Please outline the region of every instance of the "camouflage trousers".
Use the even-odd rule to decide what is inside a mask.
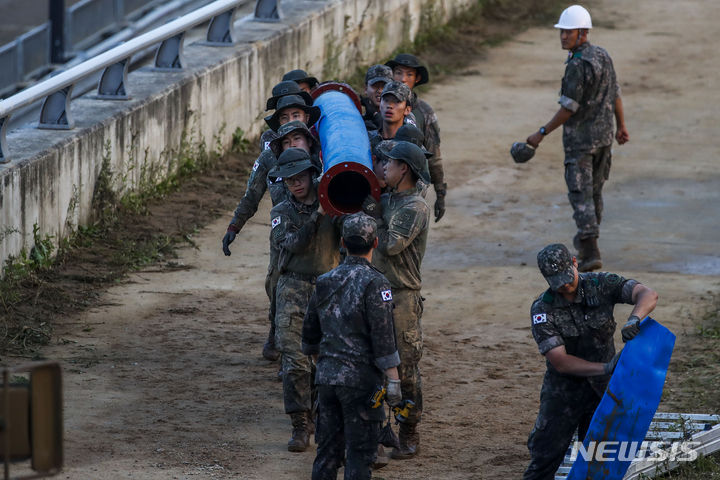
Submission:
[[[268,318],[272,330],[275,325],[276,303],[276,292],[278,280],[279,280],[280,274],[277,268],[269,267],[265,282],[265,290],[270,302]]]
[[[401,362],[398,371],[401,382],[401,387],[403,399],[413,400],[415,407],[412,411],[407,423],[415,424],[420,422],[423,407],[422,396],[422,384],[420,372],[418,365],[423,353],[423,338],[421,324],[421,318],[423,310],[423,302],[419,290],[403,289],[392,289],[394,308],[393,313],[397,343],[397,347]]]
[[[344,480],[369,480],[371,476],[371,466],[376,458],[379,435],[385,415],[382,407],[372,409],[368,402],[373,391],[341,386],[321,385],[317,387],[319,403],[315,437],[318,445],[312,472],[312,480],[336,480],[339,467],[345,458]]]
[[[283,395],[285,410],[287,414],[310,411],[312,402],[312,374],[310,358],[302,353],[301,348],[302,327],[305,313],[315,286],[313,281],[297,278],[289,274],[284,274],[279,277],[276,289],[276,313],[275,317],[276,329],[275,337],[276,347],[281,354],[281,363],[283,374]]]
[[[577,227],[578,238],[583,239],[599,236],[599,227],[602,217],[603,205],[602,190],[604,183],[609,177],[611,162],[611,146],[606,146],[589,153],[567,154],[565,160],[565,178],[568,189],[568,198],[574,212],[573,217]]]
[[[527,443],[531,457],[531,461],[523,476],[523,480],[553,480],[557,469],[562,463],[576,429],[580,440],[584,438],[595,410],[601,398],[586,379],[581,377],[564,377],[546,372],[541,392],[540,407],[536,421]]]

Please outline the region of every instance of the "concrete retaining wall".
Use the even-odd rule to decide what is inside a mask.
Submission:
[[[67,236],[74,227],[92,220],[91,202],[104,155],[108,155],[118,191],[137,189],[152,171],[162,178],[182,148],[183,139],[196,144],[203,140],[210,149],[219,143],[226,149],[237,126],[253,137],[262,131],[265,100],[284,72],[296,68],[303,68],[323,80],[344,78],[358,66],[372,63],[386,56],[404,41],[413,40],[422,24],[445,21],[468,7],[475,0],[286,0],[282,4],[286,19],[280,24],[243,20],[236,30],[234,47],[209,47],[196,43],[185,46],[186,69],[179,73],[156,72],[146,67],[130,74],[127,86],[131,99],[127,101],[94,100],[92,93],[72,102],[72,111],[77,127],[69,132],[27,128],[7,132],[10,163],[0,166],[0,260],[3,265],[8,257],[32,246],[33,225],[38,224],[41,235]]]

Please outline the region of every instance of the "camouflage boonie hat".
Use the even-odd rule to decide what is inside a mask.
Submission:
[[[342,237],[347,241],[355,239],[360,239],[367,246],[372,245],[377,235],[377,225],[375,220],[371,217],[363,212],[358,212],[348,216],[344,222],[342,230]]]
[[[377,64],[372,66],[368,69],[366,73],[365,80],[366,85],[372,85],[376,83],[381,81],[387,83],[391,83],[393,74],[391,68],[385,65]]]
[[[535,149],[530,145],[524,142],[514,142],[510,150],[510,153],[515,163],[524,163],[528,161],[533,157],[535,153]]]
[[[305,71],[301,69],[297,69],[288,72],[283,75],[282,80],[285,81],[293,81],[297,83],[308,83],[311,89],[312,89],[320,83],[317,78],[310,75]]]
[[[386,65],[394,70],[398,65],[415,69],[419,77],[415,86],[418,86],[427,83],[429,80],[429,73],[427,68],[422,63],[419,58],[411,54],[404,53],[400,53],[392,60],[386,62]]]
[[[265,117],[265,121],[270,128],[276,132],[277,132],[281,125],[279,119],[281,112],[287,108],[296,108],[301,109],[310,116],[307,125],[312,126],[320,119],[321,111],[319,107],[307,104],[301,96],[297,95],[287,95],[279,98],[277,103],[275,112],[272,115]]]
[[[277,157],[282,153],[282,140],[288,135],[296,131],[302,132],[308,139],[308,146],[312,147],[317,141],[310,130],[304,122],[297,120],[295,120],[280,126],[278,130],[275,134],[275,138],[269,143],[269,149],[270,147]]]
[[[574,267],[571,255],[565,245],[561,244],[551,244],[542,249],[537,256],[538,267],[552,290],[555,291],[564,285],[573,282],[575,278]]]
[[[288,178],[309,169],[314,170],[316,175],[320,175],[321,172],[317,165],[313,164],[310,155],[302,149],[296,148],[289,148],[282,153],[278,158],[278,162],[276,166],[268,172],[269,179]]]
[[[275,109],[280,98],[289,95],[298,95],[304,99],[307,105],[313,105],[313,98],[309,93],[302,91],[296,81],[283,81],[275,85],[272,90],[272,96],[266,101],[266,110],[271,110]]]
[[[409,102],[411,95],[411,91],[409,87],[403,83],[395,81],[392,81],[386,84],[382,92],[382,98],[386,95],[392,95],[399,101]]]

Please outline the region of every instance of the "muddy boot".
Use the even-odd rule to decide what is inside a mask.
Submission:
[[[288,443],[288,451],[293,452],[303,452],[308,448],[309,442],[307,419],[308,419],[306,412],[297,412],[291,414],[291,420],[293,428],[291,438]]]
[[[578,272],[588,272],[602,268],[602,263],[600,254],[597,243],[597,237],[589,237],[591,238],[579,239],[580,247],[578,257],[579,257]]]
[[[375,462],[371,465],[372,470],[378,470],[388,465],[390,459],[389,458],[384,449],[383,445],[379,444],[377,451],[377,456]]]
[[[400,460],[413,458],[419,451],[419,434],[416,424],[409,424],[401,423],[399,430],[399,437],[400,449],[393,448],[391,455],[391,458]]]
[[[262,352],[262,356],[266,359],[270,361],[277,361],[280,355],[275,346],[275,329],[274,325],[272,325],[269,332],[268,337],[263,347]]]

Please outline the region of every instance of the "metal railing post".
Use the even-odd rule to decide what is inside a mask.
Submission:
[[[59,64],[65,62],[65,0],[49,0],[49,18],[51,25],[51,43],[50,47],[51,55],[51,62]]]

